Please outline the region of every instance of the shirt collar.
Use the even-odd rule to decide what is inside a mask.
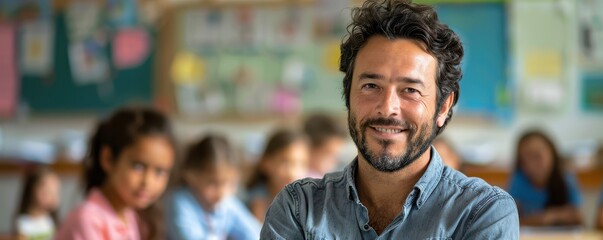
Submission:
[[[107,213],[109,213],[115,219],[120,220],[117,222],[123,223],[120,218],[102,192],[97,188],[93,188],[90,192],[87,201],[92,202]],[[136,218],[136,214],[134,210],[130,208],[126,208],[124,213],[125,219],[126,217],[127,224],[135,224]]]
[[[346,188],[348,199],[354,201],[358,203],[359,199],[357,191],[355,184],[355,177],[358,163],[357,165],[358,158],[356,157],[344,170],[344,175],[346,183]]]
[[[441,178],[443,169],[444,168],[441,157],[437,152],[433,146],[430,149],[431,157],[427,169],[415,185],[414,188],[417,192],[415,204],[419,210],[434,190]],[[355,179],[358,163],[357,164],[358,158],[357,157],[344,169],[344,173],[346,184],[347,195],[349,199],[358,203],[359,199],[356,186],[355,185]]]
[[[422,177],[416,182],[414,189],[416,189],[418,193],[415,203],[418,209],[425,203],[436,187],[441,179],[442,173],[444,166],[441,157],[433,146],[430,148],[431,154],[431,158],[427,168]]]

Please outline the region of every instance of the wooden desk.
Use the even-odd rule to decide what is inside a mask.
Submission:
[[[467,176],[474,177],[478,177],[483,179],[490,184],[496,186],[506,189],[509,182],[510,174],[510,170],[498,168],[494,168],[479,166],[464,166],[463,171]],[[584,169],[578,170],[575,172],[579,182],[582,189],[586,189],[599,190],[603,182],[603,167],[596,167],[598,168]]]
[[[587,230],[561,230],[553,228],[542,228],[542,229],[527,227],[522,227],[520,231],[520,239],[525,240],[571,240],[575,239],[586,240],[603,240],[603,232],[599,231]]]
[[[6,160],[2,159],[0,162],[0,174],[7,174],[22,173],[25,169],[41,164],[39,163],[21,161]],[[54,163],[49,165],[49,167],[60,175],[80,175],[82,167],[80,163],[71,162],[64,159],[60,159]]]
[[[510,171],[506,169],[481,166],[464,166],[463,171],[467,176],[474,177],[478,177],[483,179],[490,184],[496,186],[506,189],[509,181]],[[576,175],[580,184],[582,189],[589,190],[596,190],[598,191],[603,183],[603,167],[596,168],[577,170]],[[64,159],[59,159],[49,167],[61,175],[72,175],[81,174],[81,163],[77,163]],[[0,160],[0,174],[19,173],[28,167],[33,165],[35,163],[28,163],[13,161]]]

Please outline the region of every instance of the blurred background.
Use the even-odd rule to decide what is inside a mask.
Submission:
[[[97,121],[118,107],[132,105],[151,105],[170,115],[181,143],[188,143],[209,131],[225,134],[252,164],[263,149],[267,134],[277,125],[298,125],[308,115],[319,112],[334,116],[342,126],[347,126],[347,113],[341,96],[342,74],[338,71],[340,43],[350,19],[350,8],[363,2],[354,0],[101,0],[94,1],[44,0],[0,0],[0,193],[0,233],[10,233],[11,221],[21,187],[21,172],[33,163],[49,164],[61,176],[61,203],[58,215],[63,216],[82,200],[79,162],[84,156],[89,135]],[[551,136],[565,160],[565,166],[577,176],[584,200],[581,209],[587,230],[593,227],[597,197],[603,178],[603,0],[456,0],[417,1],[434,4],[441,19],[460,35],[465,47],[460,99],[455,109],[455,114],[444,135],[463,160],[463,170],[467,175],[480,177],[492,184],[506,189],[514,164],[516,142],[520,132],[537,127]],[[340,157],[343,166],[356,155],[355,145],[349,139]]]

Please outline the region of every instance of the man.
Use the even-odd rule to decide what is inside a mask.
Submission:
[[[358,157],[342,172],[326,175],[322,180],[304,179],[288,185],[277,197],[269,208],[261,234],[261,239],[499,239],[517,239],[519,230],[518,214],[514,201],[507,193],[476,178],[470,178],[444,165],[436,150],[430,146],[434,138],[441,133],[452,115],[452,107],[457,103],[461,75],[460,64],[463,54],[463,48],[457,35],[445,25],[439,22],[432,7],[414,4],[399,0],[386,0],[382,2],[371,0],[353,10],[352,23],[348,28],[349,34],[342,44],[340,70],[346,73],[343,82],[350,132],[358,150]]]

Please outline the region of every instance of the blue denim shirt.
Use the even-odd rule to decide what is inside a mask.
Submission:
[[[358,160],[356,159],[341,172],[329,174],[322,179],[305,179],[294,182],[279,193],[267,212],[266,220],[261,232],[261,239],[519,239],[519,222],[516,204],[509,194],[497,187],[490,186],[481,179],[468,177],[444,165],[438,153],[432,146],[430,162],[424,174],[418,181],[407,198],[402,210],[389,226],[379,236],[369,225],[369,216],[367,208],[360,202],[354,179]]]

